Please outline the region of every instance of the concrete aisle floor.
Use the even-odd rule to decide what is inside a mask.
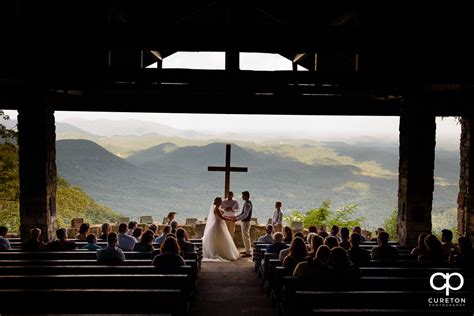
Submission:
[[[227,316],[240,315],[248,315],[269,316],[273,315],[273,311],[270,297],[265,296],[264,290],[262,284],[262,279],[257,278],[257,274],[254,270],[254,264],[250,258],[241,258],[236,261],[227,263],[213,262],[203,262],[199,275],[199,279],[195,296],[191,306],[191,315],[199,315],[214,316],[223,315]]]

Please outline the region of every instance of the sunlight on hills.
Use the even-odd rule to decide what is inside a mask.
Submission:
[[[357,167],[360,171],[354,171],[355,175],[369,176],[371,177],[387,179],[398,177],[398,174],[384,169],[376,161],[370,161],[356,162],[352,157],[339,155],[336,151],[321,144],[313,145],[313,147],[298,147],[287,144],[278,146],[266,147],[260,149],[269,153],[278,154],[282,156],[292,158],[303,163],[310,165],[348,165]]]
[[[367,195],[369,192],[370,188],[370,184],[362,182],[349,181],[338,187],[331,189],[335,192],[341,192],[345,190],[350,190],[357,191],[359,194],[363,195]]]

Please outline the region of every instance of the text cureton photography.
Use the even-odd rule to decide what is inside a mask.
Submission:
[[[434,307],[466,307],[466,297],[461,297],[455,292],[462,289],[465,281],[463,275],[457,272],[449,273],[435,272],[430,278],[430,287],[442,294],[444,291],[445,297],[429,297],[428,300],[429,306]],[[464,292],[462,294],[466,295],[468,293]],[[452,277],[455,280],[451,281]]]

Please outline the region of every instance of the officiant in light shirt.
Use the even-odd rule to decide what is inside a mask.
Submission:
[[[233,199],[233,192],[229,191],[226,199],[222,201],[221,206],[224,210],[224,215],[227,216],[234,217],[239,210],[240,207],[238,201]],[[226,224],[229,231],[232,237],[234,237],[236,221],[227,221],[226,219]]]

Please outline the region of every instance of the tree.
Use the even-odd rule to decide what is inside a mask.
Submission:
[[[19,168],[17,142],[17,136],[16,127],[9,129],[3,124],[1,122],[10,118],[4,112],[0,110],[0,193],[0,223],[8,228],[12,231],[17,231],[20,223],[19,216]]]
[[[293,221],[303,222],[304,227],[315,226],[321,226],[330,227],[334,225],[341,227],[349,227],[360,226],[365,218],[361,217],[355,217],[355,212],[357,209],[357,205],[353,204],[345,205],[341,209],[331,210],[331,202],[328,200],[324,200],[320,207],[309,210],[304,213],[297,210],[292,211],[291,216],[285,216],[284,219],[287,223],[291,223]]]
[[[384,220],[383,225],[384,230],[388,233],[391,240],[395,240],[398,238],[397,231],[397,221],[398,213],[397,209],[393,209],[389,217]]]

